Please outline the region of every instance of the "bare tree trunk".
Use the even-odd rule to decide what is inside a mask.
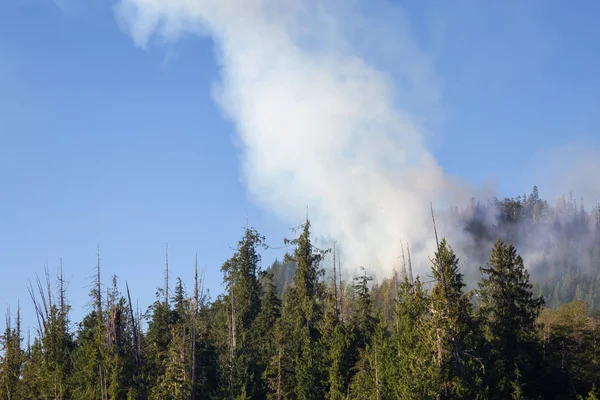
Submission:
[[[20,348],[21,336],[21,315],[20,306],[20,302],[18,299],[17,306],[16,325],[16,331],[17,339],[19,344],[19,348]]]
[[[407,242],[407,247],[408,265],[408,276],[409,282],[412,286],[413,284],[413,279],[412,266],[410,250],[409,244]]]
[[[376,388],[376,400],[380,400],[380,386],[379,382],[378,365],[377,350],[377,346],[375,346],[375,368]]]
[[[340,294],[339,298],[340,316],[340,321],[343,322],[344,320],[344,309],[343,300],[344,296],[343,289],[342,275],[341,262],[341,257],[338,253],[338,264],[339,282],[339,286]]]
[[[338,314],[338,299],[337,286],[336,265],[336,242],[334,242],[333,247],[333,272],[334,294],[334,299],[335,303],[334,310],[334,314],[337,318]]]
[[[441,262],[440,253],[439,255],[440,249],[438,237],[434,214],[433,209],[432,203],[430,203],[432,219],[433,223],[434,231],[436,242],[437,255],[438,263],[438,270],[441,277],[443,287],[446,298],[447,299],[448,294],[445,276],[444,269]]]
[[[169,272],[168,251],[168,243],[166,246],[166,253],[165,255],[166,259],[165,280],[165,304],[168,305],[169,303]]]
[[[236,326],[235,309],[234,290],[234,286],[235,286],[232,282],[231,295],[231,314],[232,326],[231,324],[232,330],[232,358],[234,357],[234,353],[236,348]]]
[[[400,242],[401,248],[402,266],[402,273],[403,277],[408,277],[407,272],[407,267],[404,250],[404,247],[401,240]]]
[[[50,309],[53,303],[52,298],[52,296],[51,283],[49,273],[48,266],[46,263],[45,272],[46,279],[48,298],[48,306]]]
[[[59,292],[60,300],[60,313],[63,317],[65,314],[65,294],[64,283],[63,272],[62,257],[60,260],[59,285],[59,289],[60,293]]]
[[[136,323],[136,319],[133,310],[128,284],[126,281],[126,287],[129,305],[130,312],[132,320],[132,326],[133,330],[134,342],[136,361],[136,367],[140,368],[140,361],[139,344],[138,331]]]
[[[103,388],[104,388],[103,384],[102,369],[100,366],[98,371],[99,373],[99,384],[101,395],[101,399],[104,400],[105,398]]]
[[[233,377],[234,363],[236,344],[236,331],[235,316],[234,287],[235,285],[232,279],[231,288],[231,296],[230,294],[231,302],[231,313],[230,336],[230,377],[229,381],[230,391],[230,396],[234,395],[233,394]]]
[[[192,325],[191,329],[192,343],[191,366],[191,379],[192,387],[191,400],[195,400],[196,398],[195,386],[196,380],[196,337],[197,319],[199,295],[198,289],[198,266],[197,253],[196,255],[195,267],[194,290],[194,297],[192,319]]]
[[[101,288],[101,279],[100,258],[100,254],[99,247],[98,245],[97,260],[97,268],[96,291],[96,301],[97,311],[98,317],[101,322],[102,319],[102,302],[101,295],[102,297]]]
[[[279,349],[278,362],[278,369],[277,388],[277,399],[280,400],[281,398],[281,381],[282,379],[281,366],[282,350],[280,345]]]

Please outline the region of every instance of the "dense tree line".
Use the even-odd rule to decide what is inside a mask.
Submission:
[[[444,225],[455,228],[451,232],[455,245],[455,249],[467,259],[461,266],[470,284],[479,281],[479,266],[485,264],[495,242],[499,238],[518,247],[527,261],[527,267],[534,281],[536,294],[544,296],[548,306],[555,308],[561,304],[575,300],[584,300],[594,308],[600,306],[600,231],[600,203],[586,210],[583,199],[576,200],[571,192],[566,196],[562,196],[552,204],[541,198],[537,186],[533,186],[531,193],[501,200],[495,198],[482,203],[472,198],[471,203],[463,207],[453,207],[443,213]]]
[[[0,399],[458,399],[595,399],[600,380],[597,339],[600,334],[599,320],[583,293],[578,300],[547,305],[533,284],[515,245],[496,239],[479,271],[478,285],[467,291],[461,263],[448,240],[442,238],[431,256],[430,273],[424,276],[413,275],[410,254],[406,254],[400,270],[381,282],[374,282],[365,268],[350,281],[342,281],[335,247],[323,251],[312,244],[308,218],[294,239],[285,241],[294,250],[265,270],[260,267],[265,240],[254,228],[247,227],[231,257],[222,264],[224,292],[212,301],[204,291],[202,274],[197,268],[190,292],[179,278],[171,289],[167,260],[165,284],[156,291],[156,299],[144,315],[133,308],[127,286],[125,295],[119,291],[115,276],[108,290],[102,291],[99,261],[95,286],[91,289],[89,313],[72,329],[61,272],[54,283],[48,276],[29,288],[38,322],[33,340],[24,334],[20,322],[20,307],[8,314],[5,332],[0,339]],[[331,252],[334,273],[325,275],[324,259]]]

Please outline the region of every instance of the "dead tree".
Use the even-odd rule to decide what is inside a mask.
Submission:
[[[96,298],[97,316],[99,320],[100,323],[102,323],[102,300],[101,295],[102,297],[101,288],[101,275],[100,254],[99,247],[98,245],[97,260],[97,267],[96,290]]]
[[[407,272],[407,268],[405,255],[404,248],[402,241],[400,240],[401,251],[402,265],[402,269],[401,271],[403,279],[404,277],[408,277]]]
[[[334,242],[333,247],[333,272],[334,294],[334,299],[335,303],[334,308],[334,314],[337,319],[338,313],[338,297],[337,286],[336,265],[336,242]]]
[[[413,275],[411,257],[410,248],[408,243],[407,242],[407,247],[408,265],[408,278],[411,285],[413,285]]]
[[[165,278],[165,303],[168,307],[169,301],[169,271],[168,250],[168,243],[166,246],[165,260],[166,258]]]
[[[340,316],[340,321],[343,322],[344,318],[344,306],[343,301],[344,297],[343,288],[342,274],[341,261],[341,257],[338,253],[337,259],[338,257],[338,262],[339,284],[339,288],[340,294],[339,298]]]
[[[191,353],[191,385],[192,383],[191,392],[191,400],[196,400],[196,392],[195,388],[196,378],[196,339],[197,319],[199,295],[198,278],[198,259],[196,253],[195,265],[194,288],[193,308],[192,313],[191,340],[192,349]]]
[[[447,289],[445,275],[441,260],[440,249],[435,219],[432,203],[430,202],[431,213],[432,217],[434,231],[436,243],[437,255],[438,267],[438,271],[440,275],[444,291],[446,297],[446,299],[448,294]]]
[[[136,323],[136,319],[133,310],[130,294],[130,291],[126,280],[126,287],[128,299],[130,315],[131,315],[134,342],[136,362],[136,367],[140,368],[141,361],[140,359],[139,344],[138,329]]]

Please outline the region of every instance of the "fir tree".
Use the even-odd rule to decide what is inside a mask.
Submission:
[[[312,246],[310,236],[310,223],[307,219],[303,226],[303,231],[299,237],[289,243],[296,246],[293,257],[297,266],[292,283],[285,293],[284,297],[280,329],[284,336],[282,346],[282,368],[285,372],[282,376],[281,391],[282,397],[302,400],[321,399],[325,397],[326,389],[323,384],[326,380],[326,365],[324,357],[319,327],[323,312],[322,302],[323,292],[320,279],[325,272],[319,267],[323,254]]]
[[[506,398],[512,396],[514,384],[523,378],[530,382],[536,373],[535,369],[539,356],[536,340],[536,320],[544,303],[543,299],[534,297],[528,273],[524,266],[522,258],[517,253],[513,245],[507,245],[498,239],[493,248],[487,268],[481,268],[483,278],[479,285],[479,314],[482,319],[484,336],[487,343],[489,365],[487,366],[488,376],[486,382],[490,389],[490,398]],[[537,392],[534,384],[523,388],[524,395],[531,396]],[[520,372],[521,378],[517,378],[515,370]]]
[[[433,260],[432,274],[436,282],[431,294],[431,304],[432,324],[435,329],[437,360],[440,370],[440,391],[438,397],[444,399],[473,398],[474,394],[473,381],[477,373],[476,365],[478,358],[475,352],[475,347],[473,335],[475,322],[472,316],[472,306],[470,295],[463,293],[464,284],[462,275],[459,271],[459,259],[443,238]]]

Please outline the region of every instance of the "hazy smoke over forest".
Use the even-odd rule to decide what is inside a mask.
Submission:
[[[214,98],[236,127],[245,181],[252,198],[294,225],[303,219],[306,205],[317,237],[336,239],[343,250],[345,266],[371,266],[380,278],[399,262],[400,240],[410,244],[416,268],[426,264],[435,247],[429,205],[431,200],[439,214],[440,235],[447,236],[460,257],[468,263],[478,263],[498,234],[517,238],[529,247],[523,254],[543,261],[545,252],[555,251],[564,230],[548,230],[549,222],[535,223],[526,217],[511,225],[502,225],[497,206],[473,207],[470,203],[471,196],[482,197],[460,180],[445,173],[427,148],[422,112],[438,107],[440,90],[429,58],[413,39],[401,10],[381,1],[369,17],[358,16],[359,3],[354,1],[180,0],[121,0],[115,9],[119,21],[138,47],[146,47],[152,40],[173,41],[188,33],[203,35],[213,40],[222,78],[215,85]],[[395,59],[402,60],[391,74],[367,62],[364,53],[373,44],[390,43],[389,33],[394,32]],[[453,205],[460,205],[461,212],[444,212]],[[577,234],[589,241],[589,231],[580,230]]]

